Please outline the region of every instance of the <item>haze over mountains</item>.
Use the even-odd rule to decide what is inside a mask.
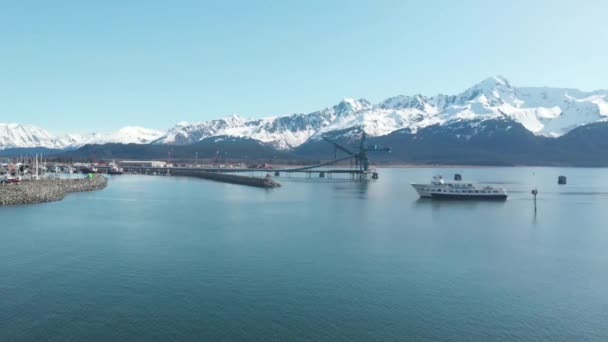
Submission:
[[[443,143],[438,145],[429,142],[452,141],[447,147],[454,147],[462,145],[463,151],[472,151],[469,145],[482,137],[493,144],[525,145],[532,151],[532,145],[540,143],[553,146],[581,127],[593,125],[600,127],[608,120],[608,89],[588,92],[575,89],[542,87],[514,87],[502,76],[488,78],[457,95],[413,96],[395,96],[376,104],[363,99],[346,99],[331,107],[307,114],[296,114],[258,119],[248,119],[235,115],[219,119],[195,123],[180,123],[164,132],[137,127],[127,127],[113,133],[73,134],[56,138],[40,128],[15,124],[0,124],[0,149],[44,147],[54,149],[74,149],[86,145],[116,143],[121,144],[182,145],[219,143],[229,137],[234,144],[240,140],[257,141],[267,149],[313,156],[321,136],[326,135],[345,140],[357,136],[363,129],[375,141],[391,143],[398,146],[406,143],[411,147],[421,144],[419,140],[425,139],[429,144],[425,153],[432,157],[434,148],[446,149]],[[512,141],[510,134],[519,136],[518,141]]]

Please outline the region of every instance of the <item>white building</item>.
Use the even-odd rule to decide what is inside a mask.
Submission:
[[[167,162],[163,161],[121,161],[117,164],[122,168],[131,167],[166,167]]]

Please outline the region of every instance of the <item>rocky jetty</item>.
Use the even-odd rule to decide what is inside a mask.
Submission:
[[[189,171],[183,170],[172,170],[170,174],[177,176],[183,176],[207,179],[220,182],[258,187],[267,188],[274,188],[282,186],[269,177],[254,177],[230,174],[218,172]]]
[[[78,179],[47,179],[35,181],[24,181],[20,184],[0,185],[0,206],[5,205],[18,205],[39,203],[55,201],[63,199],[67,193],[89,191],[105,188],[107,184],[107,179],[100,175],[96,175],[92,178]]]

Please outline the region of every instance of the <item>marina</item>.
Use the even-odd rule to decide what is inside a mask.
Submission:
[[[47,174],[52,175],[61,172],[71,174],[75,170],[83,174],[88,175],[103,173],[110,175],[121,175],[125,173],[196,177],[215,181],[264,188],[275,188],[281,185],[272,178],[276,178],[283,174],[292,174],[301,173],[306,174],[310,179],[314,173],[320,178],[331,177],[335,175],[349,175],[352,180],[361,181],[377,180],[380,176],[375,169],[370,167],[369,152],[391,152],[389,147],[368,146],[366,142],[367,136],[363,131],[358,144],[358,150],[352,150],[326,137],[322,138],[334,147],[334,159],[314,164],[294,167],[276,167],[266,164],[261,164],[257,167],[232,167],[228,168],[215,166],[209,167],[196,165],[178,166],[168,162],[158,161],[115,161],[100,163],[47,163],[38,153],[31,158],[22,156],[15,161],[7,159],[3,162],[0,172],[4,177],[3,184],[13,183],[13,179],[21,180],[21,176],[27,176],[31,179],[45,178]],[[346,161],[351,161],[351,168],[326,168]],[[262,173],[261,177],[253,174]],[[246,173],[250,175],[241,175]]]
[[[275,166],[268,164],[261,164],[254,167],[231,166],[219,165],[205,166],[193,165],[179,166],[159,161],[112,161],[105,163],[84,163],[68,164],[39,162],[37,154],[34,158],[33,167],[31,162],[12,163],[6,159],[0,172],[0,184],[19,184],[23,175],[31,180],[55,176],[61,172],[70,174],[76,171],[86,175],[105,174],[116,176],[126,174],[177,176],[201,178],[221,182],[264,188],[275,188],[281,185],[274,179],[279,179],[281,175],[302,174],[309,179],[314,176],[320,179],[331,178],[336,175],[347,175],[352,181],[371,181],[379,179],[379,174],[375,168],[370,167],[364,135],[361,141],[360,151],[356,154],[335,143],[336,150],[343,150],[347,152],[347,156],[311,165],[288,167]],[[428,184],[411,184],[416,192],[423,198],[461,200],[506,200],[508,196],[505,188],[486,184],[477,184],[469,182],[463,182],[461,174],[454,174],[454,181],[446,182],[442,176],[434,176],[432,182]],[[332,165],[350,159],[354,159],[356,167],[344,168],[327,168]],[[560,176],[558,184],[563,184],[564,176]]]

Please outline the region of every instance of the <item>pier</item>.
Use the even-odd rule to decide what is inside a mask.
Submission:
[[[162,174],[167,175],[186,174],[197,175],[202,178],[231,182],[236,181],[241,184],[259,186],[259,182],[252,176],[250,180],[245,180],[247,176],[241,176],[238,178],[219,176],[212,174],[225,174],[248,173],[252,175],[256,173],[267,173],[265,180],[268,180],[272,172],[277,178],[283,173],[305,173],[310,179],[314,175],[318,175],[318,178],[323,178],[330,177],[335,174],[343,174],[350,175],[353,180],[362,181],[374,179],[378,179],[378,174],[374,169],[370,169],[370,161],[368,157],[368,153],[373,152],[389,152],[392,150],[388,147],[380,147],[376,145],[368,146],[366,142],[366,133],[363,131],[358,150],[352,150],[326,137],[322,138],[334,146],[334,159],[316,164],[297,167],[283,168],[235,168],[201,167],[197,165],[190,167],[154,166],[150,162],[150,165],[132,165],[134,164],[121,165],[124,172],[143,174]],[[348,168],[334,168],[328,169],[327,167],[331,165],[335,165],[341,162],[349,161],[354,162],[354,167]],[[97,167],[102,172],[109,172],[109,167]],[[343,155],[338,157],[339,152]]]
[[[217,163],[218,167],[209,165],[203,166],[199,165],[196,157],[194,165],[183,164],[179,167],[172,164],[170,158],[166,161],[120,161],[99,165],[95,163],[71,163],[67,164],[55,163],[48,166],[46,162],[38,163],[38,156],[32,160],[23,159],[14,163],[6,161],[6,170],[0,171],[12,176],[20,177],[28,175],[33,179],[38,179],[40,174],[45,178],[47,172],[54,173],[60,172],[103,173],[116,175],[124,172],[135,174],[187,176],[222,182],[265,188],[275,188],[281,185],[272,179],[282,175],[302,174],[309,178],[333,178],[335,174],[345,176],[354,181],[360,181],[377,180],[379,176],[375,169],[370,168],[369,152],[390,152],[391,148],[374,145],[368,146],[366,142],[366,135],[363,131],[357,149],[351,149],[327,137],[321,137],[334,146],[333,159],[315,164],[293,167],[267,167],[267,164],[247,168],[243,163],[236,167],[221,167],[224,165]],[[350,167],[336,167],[336,165],[347,163],[350,161]]]
[[[188,173],[194,174],[198,173],[213,174],[252,174],[257,173],[272,174],[276,176],[286,173],[290,173],[305,174],[310,176],[317,175],[322,178],[322,175],[343,174],[350,175],[356,179],[364,178],[368,179],[373,177],[374,170],[363,171],[350,169],[318,169],[317,164],[312,166],[293,168],[271,168],[267,169],[247,168],[230,168],[208,167],[147,167],[137,166],[123,167],[124,172],[138,174],[179,175],[184,175]],[[110,167],[98,166],[99,172],[105,173],[109,171]]]
[[[206,179],[220,182],[266,188],[274,188],[282,186],[269,177],[253,177],[238,175],[215,172],[206,172],[191,168],[184,170],[185,169],[171,170],[171,175],[182,176]]]

